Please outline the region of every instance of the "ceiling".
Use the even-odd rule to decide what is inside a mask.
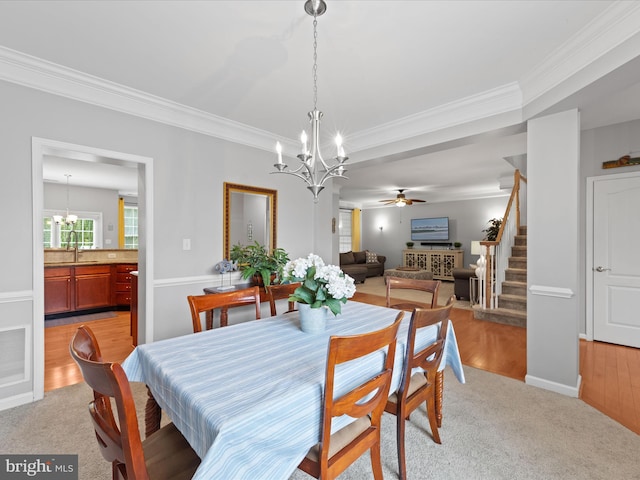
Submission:
[[[510,1],[365,1],[327,0],[327,13],[318,19],[318,107],[324,114],[321,133],[329,140],[338,130],[342,133],[350,163],[347,181],[336,181],[343,202],[363,207],[379,206],[378,200],[394,197],[398,188],[405,188],[407,196],[434,202],[502,195],[498,179],[513,172],[504,158],[526,153],[525,121],[532,116],[522,106],[536,97],[533,80],[558,52],[568,49],[588,32],[596,32],[615,8],[634,9],[633,2],[532,0]],[[269,1],[44,1],[0,1],[0,46],[7,52],[17,51],[108,82],[109,87],[124,87],[179,104],[260,132],[284,143],[286,156],[294,157],[299,132],[308,126],[306,113],[312,109],[312,18],[305,14],[302,0]],[[557,107],[581,109],[583,129],[640,118],[640,68],[634,64],[622,81],[618,75],[564,95],[533,114]],[[120,190],[135,190],[135,171],[102,164],[106,171],[95,174],[101,163],[92,163],[89,175],[69,171],[80,162],[49,157],[44,180],[65,181],[64,173],[72,173],[77,184],[123,176],[133,183],[115,186]],[[474,119],[466,113],[465,122],[446,119],[446,115],[473,104],[474,108],[499,94],[511,103],[493,115],[478,109]],[[335,154],[326,146],[325,157]]]

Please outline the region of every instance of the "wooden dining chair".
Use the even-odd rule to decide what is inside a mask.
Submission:
[[[404,278],[388,276],[386,279],[386,306],[392,308],[411,311],[415,308],[435,308],[438,303],[438,293],[441,282],[438,280],[428,280]],[[425,296],[425,302],[409,301],[409,300],[392,304],[393,301],[392,296],[393,290],[407,290],[422,293],[430,294],[430,297]]]
[[[380,447],[380,424],[390,386],[396,347],[396,338],[399,325],[405,312],[399,312],[394,322],[386,328],[377,331],[351,336],[330,336],[325,381],[321,439],[320,443],[310,449],[308,453],[298,467],[313,477],[325,480],[334,479],[365,452],[370,449],[374,480],[383,480]],[[359,384],[339,397],[334,399],[334,386],[336,366],[385,348],[387,349],[384,363],[376,374],[367,377]],[[335,432],[331,431],[332,419],[344,415],[357,419],[347,426]]]
[[[249,288],[225,292],[187,297],[192,317],[193,327],[194,334],[202,331],[202,324],[200,314],[204,312],[210,312],[207,317],[206,322],[206,330],[213,328],[212,313],[214,309],[221,309],[220,323],[220,327],[227,326],[227,308],[255,304],[255,319],[261,319],[260,308],[261,302],[259,286],[255,286]]]
[[[293,283],[272,285],[264,286],[269,299],[271,316],[277,315],[276,304],[276,300],[287,299],[301,284],[300,282]],[[295,307],[295,302],[288,301],[288,310],[283,313],[288,313],[296,310]]]
[[[433,309],[415,309],[412,314],[409,327],[408,338],[400,386],[397,392],[393,393],[386,402],[385,411],[397,416],[397,443],[399,474],[401,480],[406,479],[405,449],[405,422],[413,411],[424,401],[433,438],[436,443],[440,444],[441,440],[439,434],[436,407],[436,386],[438,371],[444,352],[450,314],[454,303],[450,303],[446,306]],[[439,324],[437,338],[428,345],[416,352],[415,345],[417,330]],[[421,369],[425,372],[410,373],[417,368]]]
[[[143,441],[141,440],[133,395],[125,372],[118,363],[103,362],[98,344],[92,331],[87,326],[80,326],[70,342],[70,352],[72,357],[79,366],[85,381],[93,390],[94,399],[89,405],[89,411],[101,453],[106,460],[112,463],[112,476],[114,480],[124,479],[129,480],[191,479],[200,463],[200,459],[173,423],[168,424]],[[117,421],[113,411],[111,399],[115,402]]]

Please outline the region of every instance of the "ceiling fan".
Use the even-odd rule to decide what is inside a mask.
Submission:
[[[406,198],[405,194],[403,192],[407,189],[399,189],[397,195],[395,199],[383,200],[379,200],[387,205],[394,204],[399,207],[402,207],[406,205],[411,205],[415,202],[425,202],[425,200],[417,199],[410,199]]]

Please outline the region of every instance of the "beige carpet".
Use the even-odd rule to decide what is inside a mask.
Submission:
[[[583,480],[640,479],[637,456],[640,449],[640,437],[581,401],[527,385],[522,382],[465,366],[466,384],[460,385],[448,368],[445,374],[444,415],[440,446],[431,441],[426,413],[423,406],[413,413],[407,427],[407,459],[408,479],[498,480]],[[79,480],[107,480],[111,478],[111,467],[100,455],[87,408],[92,396],[91,390],[83,383],[45,393],[45,400],[0,412],[0,452],[22,454],[58,453],[79,454]],[[395,429],[395,417],[384,414],[381,445],[384,479],[397,480]],[[340,480],[363,480],[372,478],[369,456],[365,454],[340,476]],[[133,383],[139,417],[143,415],[146,390],[142,384]],[[289,480],[304,480],[312,478],[298,471]]]
[[[370,294],[386,297],[386,287],[384,281],[384,277],[380,276],[378,277],[371,277],[366,279],[365,283],[361,284],[356,284],[356,292]],[[438,305],[445,305],[447,301],[454,291],[454,283],[449,281],[442,281],[439,291],[438,298]],[[410,300],[426,303],[430,303],[430,298],[427,293],[427,299],[422,298],[419,293],[408,291],[399,291],[392,296],[395,298]],[[468,300],[456,300],[455,308],[472,309]]]

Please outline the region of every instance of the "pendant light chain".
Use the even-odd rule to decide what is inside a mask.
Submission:
[[[307,113],[311,127],[311,137],[309,138],[304,130],[301,135],[302,150],[296,157],[300,162],[295,170],[289,170],[289,166],[282,159],[282,146],[280,142],[276,142],[277,161],[274,165],[275,171],[271,172],[292,175],[302,179],[307,185],[307,189],[313,193],[314,202],[318,202],[318,194],[324,189],[324,185],[327,180],[335,178],[346,178],[345,163],[348,159],[342,145],[342,136],[338,133],[335,138],[337,155],[329,162],[325,161],[320,151],[319,139],[320,133],[320,124],[323,114],[317,109],[318,89],[317,83],[318,79],[317,48],[318,39],[317,24],[317,17],[323,15],[326,10],[325,0],[306,0],[304,9],[307,14],[313,17],[313,66],[312,70],[313,88],[313,110]]]
[[[313,67],[313,82],[314,88],[313,86],[314,100],[314,110],[318,109],[317,108],[317,15],[314,15],[313,27],[314,29],[314,41],[313,45],[314,53],[313,58],[314,62]]]

